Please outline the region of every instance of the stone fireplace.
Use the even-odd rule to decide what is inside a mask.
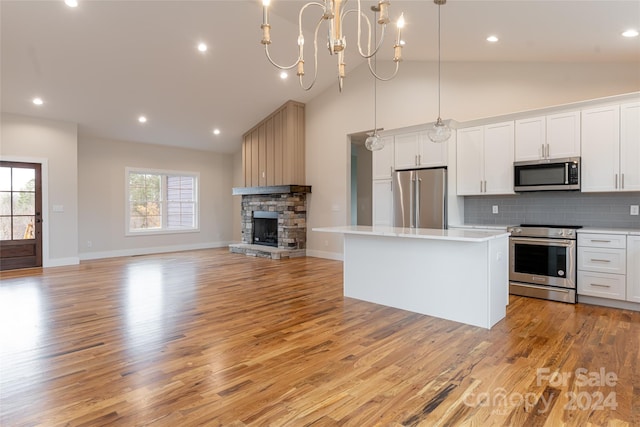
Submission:
[[[311,192],[311,186],[289,185],[256,187],[241,187],[233,189],[233,195],[242,195],[241,215],[242,243],[229,245],[230,252],[276,259],[295,257],[306,255],[306,216],[307,210],[306,195]]]

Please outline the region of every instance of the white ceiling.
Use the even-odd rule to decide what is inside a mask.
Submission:
[[[320,74],[317,85],[309,92],[301,90],[295,77],[280,81],[277,70],[267,62],[260,42],[262,11],[260,0],[206,1],[101,1],[79,0],[80,6],[71,10],[60,0],[36,1],[0,1],[1,71],[1,108],[6,112],[79,123],[80,134],[124,140],[180,146],[231,153],[239,148],[242,134],[288,99],[306,102],[326,89],[337,90],[334,58],[325,50],[326,41],[320,40]],[[640,0],[602,1],[450,0],[442,9],[442,61],[493,61],[632,62],[640,64],[640,38],[629,39],[619,36],[626,28],[640,29]],[[408,42],[403,51],[405,60],[433,60],[437,58],[437,8],[431,0],[391,1],[392,20],[404,11],[407,24],[402,37]],[[284,62],[293,62],[296,51],[297,12],[304,2],[272,0],[273,56]],[[347,31],[348,70],[362,63],[354,52],[355,40],[353,31]],[[306,33],[306,70],[309,76],[313,68],[311,33]],[[199,41],[207,42],[210,48],[203,56],[195,48]],[[500,42],[491,45],[484,40],[490,33],[500,36]],[[38,108],[30,102],[37,95],[46,102]],[[142,126],[136,120],[143,113],[150,120]],[[391,58],[390,47],[385,46],[381,59]],[[351,14],[344,27],[354,27],[355,19]],[[362,1],[363,9],[369,13],[372,1]],[[221,135],[213,136],[212,129],[221,128]],[[308,14],[319,16],[317,7]]]

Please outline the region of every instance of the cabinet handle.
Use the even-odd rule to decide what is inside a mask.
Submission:
[[[615,174],[615,189],[618,189],[618,174]]]
[[[624,173],[622,173],[621,176],[621,189],[624,189],[625,185],[624,184]]]
[[[482,194],[483,190],[483,182],[484,181],[480,180],[480,191]]]
[[[611,243],[611,240],[600,240],[590,239],[590,242],[595,243]]]
[[[549,145],[547,142],[546,147],[546,156],[548,159],[550,155],[549,153],[550,149],[549,151]]]
[[[612,286],[608,285],[605,285],[601,284],[591,283],[590,286],[605,288],[609,288]]]
[[[393,175],[393,166],[390,166],[390,175]]]
[[[421,163],[421,154],[418,154],[418,165],[422,164]]]
[[[610,260],[602,259],[591,259],[592,262],[599,262],[608,263],[612,262]]]

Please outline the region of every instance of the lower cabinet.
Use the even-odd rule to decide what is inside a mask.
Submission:
[[[627,289],[626,300],[633,302],[640,303],[640,236],[627,236]]]
[[[578,268],[577,287],[578,295],[582,295],[621,300],[626,300],[626,239],[623,235],[591,234],[582,233],[578,234]]]
[[[373,215],[372,222],[374,226],[376,225],[393,226],[393,198],[392,189],[393,187],[391,179],[386,179],[384,180],[374,180],[372,184],[372,193]]]
[[[579,233],[578,238],[578,264],[577,285],[578,295],[582,295],[617,300],[640,303],[640,236],[631,235],[627,236],[620,234],[599,234]]]

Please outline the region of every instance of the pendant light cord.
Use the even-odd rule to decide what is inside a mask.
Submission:
[[[374,75],[374,127],[373,136],[377,135],[377,79]],[[374,46],[377,42],[377,26],[374,25]],[[377,71],[377,56],[374,56],[374,65],[373,63],[374,73],[378,72]]]
[[[438,118],[442,117],[441,116],[441,108],[440,103],[441,105],[441,33],[440,12],[441,4],[438,4]]]

